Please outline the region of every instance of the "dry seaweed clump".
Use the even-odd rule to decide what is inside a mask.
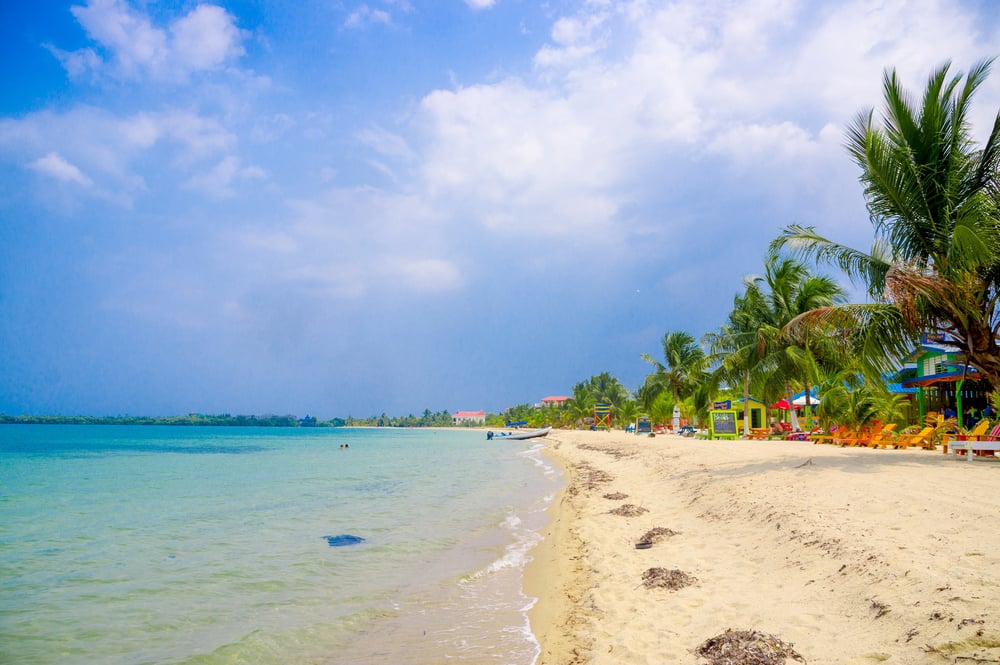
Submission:
[[[727,629],[725,633],[709,639],[699,646],[696,653],[707,660],[710,665],[783,665],[788,658],[804,663],[805,659],[793,649],[791,644],[786,643],[774,636],[754,630],[742,631]]]
[[[628,517],[635,517],[647,512],[649,511],[646,508],[632,504],[623,504],[617,508],[610,510],[609,513],[616,515]]]
[[[695,577],[677,569],[670,570],[660,567],[655,567],[647,570],[642,574],[643,586],[648,589],[655,588],[662,588],[670,590],[677,590],[693,584],[698,580]]]
[[[668,528],[662,527],[656,527],[646,532],[639,540],[639,542],[645,542],[656,543],[678,534],[678,533]]]
[[[608,493],[603,495],[603,498],[611,500],[623,500],[629,497],[628,495],[620,492],[616,492],[614,493]]]
[[[582,463],[572,466],[578,475],[573,485],[569,488],[571,494],[575,494],[582,490],[588,491],[596,489],[601,484],[607,483],[614,480],[613,476],[586,463]]]

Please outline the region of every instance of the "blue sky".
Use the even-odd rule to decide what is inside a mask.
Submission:
[[[321,417],[485,408],[492,411],[569,391],[575,382],[608,370],[634,390],[650,369],[640,354],[658,355],[664,332],[684,329],[698,336],[721,325],[745,274],[759,273],[768,242],[789,222],[813,225],[840,241],[863,249],[872,241],[856,172],[843,147],[844,128],[860,109],[879,104],[882,70],[894,66],[914,91],[947,59],[959,70],[999,53],[1000,12],[992,2],[856,0],[832,3],[783,0],[726,2],[439,0],[165,2],[37,0],[0,5],[0,342],[0,412],[39,414],[307,413]],[[976,98],[977,137],[1000,107],[999,71]]]

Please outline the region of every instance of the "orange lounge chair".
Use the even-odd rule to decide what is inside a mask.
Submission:
[[[865,443],[868,447],[881,448],[885,446],[895,444],[897,435],[894,431],[898,425],[895,423],[888,424],[879,431],[870,437],[870,439]]]
[[[927,449],[933,449],[931,442],[931,438],[936,428],[934,427],[924,427],[921,431],[915,434],[907,435],[902,435],[895,441],[895,447],[904,449],[911,446],[915,446]]]
[[[833,443],[843,446],[850,445],[855,445],[855,444],[859,437],[859,430],[848,430],[843,432],[838,432],[836,436],[833,439]]]
[[[764,440],[768,439],[771,432],[770,428],[752,428],[748,437],[753,440]]]

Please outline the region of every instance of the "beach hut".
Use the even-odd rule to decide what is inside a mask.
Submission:
[[[901,387],[905,389],[916,389],[920,423],[924,422],[928,412],[953,413],[958,417],[959,424],[967,428],[972,426],[988,404],[988,396],[991,389],[989,382],[982,380],[978,370],[965,364],[963,355],[958,348],[940,339],[932,339],[925,337],[917,348],[905,362],[912,367],[911,376],[901,381]]]
[[[767,427],[767,422],[766,413],[767,405],[763,402],[752,397],[746,402],[749,406],[750,429],[759,429]],[[737,399],[737,405],[734,407],[738,414],[738,427],[742,432],[743,428],[745,415],[744,402],[743,398]]]

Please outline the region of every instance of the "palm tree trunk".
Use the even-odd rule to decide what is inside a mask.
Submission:
[[[749,398],[750,374],[748,371],[745,375],[744,388],[744,435],[749,439],[750,429],[750,411]]]
[[[791,424],[793,431],[800,430],[793,402],[793,395],[790,383],[786,381],[785,385],[787,400],[789,407],[791,420]]]
[[[804,412],[806,415],[806,422],[810,428],[814,426],[812,415],[811,402],[811,387],[807,380],[804,385],[805,395],[805,408]]]

